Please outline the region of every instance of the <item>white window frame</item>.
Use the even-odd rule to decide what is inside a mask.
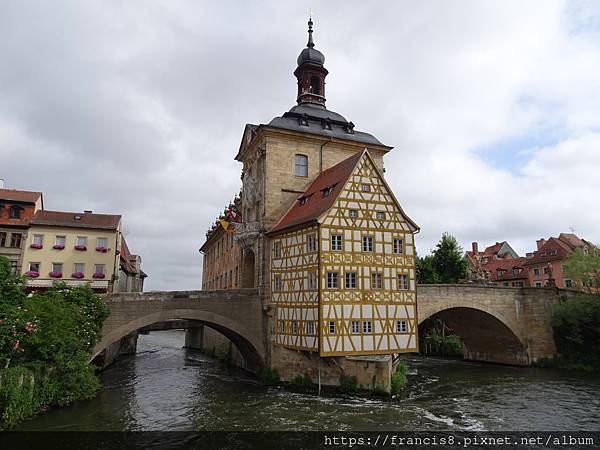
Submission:
[[[397,277],[397,284],[398,290],[410,290],[410,279],[408,275],[409,274],[399,273]]]
[[[359,216],[359,214],[358,210],[354,209],[350,209],[349,211],[348,209],[348,216],[351,218],[358,218]]]
[[[308,321],[307,323],[306,321],[306,334],[311,336],[314,335],[314,324],[312,321]]]
[[[108,248],[108,238],[106,237],[97,237],[96,240],[96,245],[97,249],[99,247]],[[105,244],[101,245],[102,241]]]
[[[294,175],[296,176],[305,178],[308,177],[308,156],[303,154],[295,154],[294,161]]]
[[[330,289],[339,289],[340,284],[339,281],[339,272],[335,271],[329,271],[331,272],[327,272],[327,288]]]
[[[275,292],[279,292],[283,290],[283,285],[282,276],[280,275],[274,275],[273,282],[273,289]]]
[[[55,238],[55,245],[61,245],[65,246],[66,244],[66,236],[64,235],[56,235]]]
[[[279,242],[274,242],[273,245],[273,257],[274,259],[278,259],[282,257],[281,255],[282,255],[281,243]]]
[[[404,239],[400,238],[394,238],[393,243],[393,253],[396,254],[404,254]]]
[[[94,273],[101,273],[106,274],[106,264],[94,264]],[[100,272],[98,269],[99,265],[102,269]]]
[[[571,279],[565,279],[564,281],[565,285],[565,288],[573,288],[573,283]]]
[[[87,247],[87,243],[88,239],[87,236],[77,236],[76,241],[76,246],[82,246]]]
[[[396,332],[399,333],[407,333],[408,331],[408,322],[405,320],[397,320],[396,323]]]
[[[386,218],[385,212],[383,211],[376,211],[376,219],[379,220],[385,220]]]
[[[43,245],[43,241],[44,235],[42,234],[34,234],[32,238],[32,244],[41,245]]]
[[[371,192],[371,186],[367,183],[362,183],[361,187],[361,191],[364,192]]]
[[[384,280],[383,273],[379,272],[372,272],[371,275],[371,289],[374,290],[382,290],[384,287]]]
[[[358,320],[354,320],[352,321],[351,322],[351,333],[354,334],[360,334],[360,328],[361,330],[360,321]]]
[[[372,321],[370,320],[364,320],[362,323],[363,327],[362,328],[363,334],[368,334],[372,333]]]
[[[29,262],[29,271],[31,272],[35,272],[40,273],[41,267],[41,263],[39,262]],[[37,265],[37,270],[35,270],[31,267],[34,265]]]
[[[63,263],[61,262],[53,262],[52,265],[52,272],[63,272]],[[58,265],[59,269],[57,270],[56,271]]]
[[[339,234],[335,234],[331,235],[331,250],[334,251],[342,251],[343,249],[343,235]]]
[[[308,280],[308,289],[311,290],[316,290],[317,288],[317,272],[315,271],[309,271],[307,276]]]
[[[328,328],[329,334],[335,334],[336,332],[336,326],[335,321],[329,321]]]
[[[357,287],[357,273],[353,271],[350,271],[345,273],[345,288],[348,289],[356,289]]]
[[[73,273],[82,272],[80,273],[85,273],[85,263],[74,263],[73,266]],[[77,270],[78,265],[79,267],[80,265],[82,270]]]
[[[365,252],[373,252],[374,246],[374,240],[373,236],[363,236],[362,241],[362,251]]]
[[[307,236],[307,252],[316,252],[317,250],[317,246],[316,241],[317,243],[316,236],[313,234]]]

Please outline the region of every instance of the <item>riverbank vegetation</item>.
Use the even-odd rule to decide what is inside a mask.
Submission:
[[[103,322],[108,315],[108,310],[98,295],[87,286],[72,288],[60,282],[44,292],[27,296],[22,278],[11,273],[8,260],[0,257],[0,368],[0,429],[5,429],[49,407],[67,405],[77,400],[92,398],[101,386],[93,366],[88,363],[89,356],[100,335]]]
[[[581,293],[573,298],[566,298],[553,307],[552,320],[552,326],[556,345],[560,356],[554,360],[541,362],[541,365],[582,370],[600,370],[600,296]]]

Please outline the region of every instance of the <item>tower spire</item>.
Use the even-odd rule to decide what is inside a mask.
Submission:
[[[312,35],[313,31],[312,26],[313,28],[312,14],[312,10],[309,16],[308,27],[308,40],[307,47],[309,48],[313,48],[314,46],[314,44]]]

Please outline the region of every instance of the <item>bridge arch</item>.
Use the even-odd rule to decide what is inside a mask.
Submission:
[[[463,305],[438,305],[419,317],[419,326],[428,320],[439,319],[458,335],[462,338],[464,346],[464,359],[474,360],[516,365],[529,365],[531,361],[526,343],[519,329],[500,313],[482,305],[468,306]]]
[[[199,322],[217,331],[225,336],[237,347],[245,362],[248,370],[256,372],[265,365],[262,349],[262,342],[258,341],[255,335],[242,324],[237,321],[214,312],[198,309],[189,309],[164,309],[148,314],[138,316],[130,320],[108,329],[104,328],[101,340],[95,347],[90,360],[95,358],[112,344],[134,332],[144,327],[173,320],[186,320]]]

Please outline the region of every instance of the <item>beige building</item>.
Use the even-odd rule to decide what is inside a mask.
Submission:
[[[22,273],[28,277],[27,285],[30,290],[49,288],[57,279],[74,286],[89,283],[92,288],[101,292],[112,292],[117,290],[120,260],[119,256],[122,240],[120,215],[98,214],[87,211],[82,213],[49,211],[39,211],[31,218],[27,242],[24,247]]]

